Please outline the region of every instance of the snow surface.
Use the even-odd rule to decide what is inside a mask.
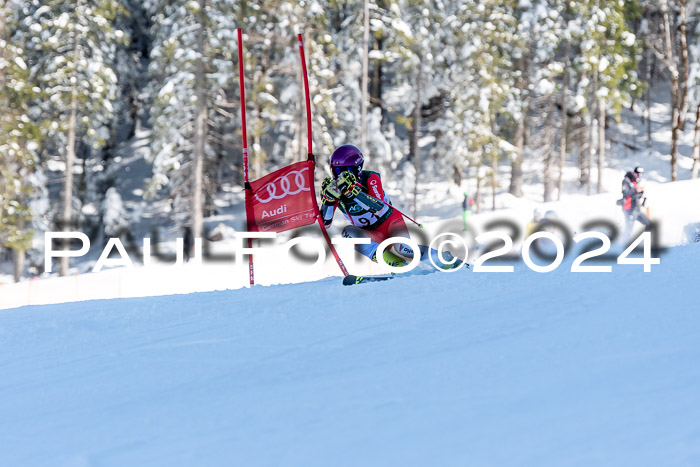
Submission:
[[[696,289],[700,244],[672,248],[648,274],[640,266],[614,265],[612,273],[572,274],[566,262],[551,274],[537,274],[518,263],[512,274],[454,273],[402,278],[382,283],[343,288],[337,277],[311,283],[175,296],[94,301],[0,311],[0,465],[62,466],[375,465],[600,465],[675,466],[700,464],[700,306]]]

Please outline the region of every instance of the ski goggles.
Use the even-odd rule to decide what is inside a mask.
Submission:
[[[346,171],[349,171],[358,177],[360,169],[359,167],[351,166],[336,166],[332,167],[333,176],[337,177],[342,173]]]

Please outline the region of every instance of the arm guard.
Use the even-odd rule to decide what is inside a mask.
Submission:
[[[320,209],[322,218],[324,223],[325,227],[329,227],[331,225],[336,207],[337,205],[337,201],[331,204],[327,204],[325,200],[324,200]]]

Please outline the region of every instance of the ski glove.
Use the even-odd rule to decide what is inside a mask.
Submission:
[[[349,171],[343,171],[338,177],[337,182],[337,186],[341,193],[342,197],[350,199],[354,198],[360,194],[360,186],[357,181],[357,177],[353,173]]]
[[[341,193],[335,182],[332,177],[326,177],[323,181],[321,187],[321,195],[324,202],[328,204],[334,204],[340,197]]]

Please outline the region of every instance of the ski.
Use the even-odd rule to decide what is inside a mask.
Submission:
[[[397,276],[391,275],[386,275],[364,276],[348,275],[343,278],[343,285],[347,286],[371,282],[379,282],[388,280],[392,279]]]
[[[389,280],[398,277],[407,277],[417,275],[422,275],[431,274],[439,271],[436,269],[428,271],[424,271],[414,270],[415,271],[399,274],[377,275],[364,276],[348,275],[343,278],[343,285],[352,285],[373,282],[379,282]],[[464,263],[465,270],[471,270],[471,263]]]

